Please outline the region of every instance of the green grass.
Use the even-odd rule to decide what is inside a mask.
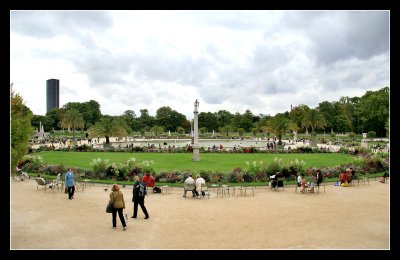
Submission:
[[[339,153],[296,154],[270,154],[264,153],[252,154],[200,153],[201,160],[197,162],[192,162],[192,154],[186,153],[131,153],[123,152],[119,153],[115,152],[62,152],[47,151],[38,153],[43,159],[43,163],[47,163],[50,165],[59,165],[63,163],[69,167],[77,167],[91,169],[90,162],[94,159],[100,158],[103,159],[109,159],[109,163],[115,162],[116,163],[126,162],[129,158],[134,157],[139,162],[146,160],[153,160],[155,164],[154,167],[157,172],[164,170],[207,170],[221,172],[229,172],[238,167],[243,169],[247,169],[246,161],[250,162],[255,161],[271,162],[275,157],[282,158],[284,162],[289,162],[298,159],[299,161],[304,160],[306,168],[311,167],[333,166],[353,162],[355,157]]]

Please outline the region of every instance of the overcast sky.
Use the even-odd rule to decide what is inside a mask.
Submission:
[[[92,99],[99,102],[102,114],[120,115],[127,110],[133,110],[140,117],[139,109],[148,109],[150,114],[155,116],[156,110],[162,106],[168,106],[192,120],[195,98],[200,101],[199,112],[216,112],[220,110],[243,113],[249,108],[256,116],[261,113],[273,115],[290,110],[290,105],[296,106],[302,104],[313,108],[323,101],[337,101],[343,96],[362,96],[367,90],[377,90],[389,85],[389,11],[10,11],[10,81],[15,91],[21,95],[29,108],[37,115],[46,115],[46,79],[60,79],[60,107],[69,102],[86,102]]]

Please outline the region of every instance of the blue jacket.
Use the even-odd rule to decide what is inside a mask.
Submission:
[[[65,178],[65,185],[66,187],[70,187],[74,186],[74,176],[72,172],[67,172]]]

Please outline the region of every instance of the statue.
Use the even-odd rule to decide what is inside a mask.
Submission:
[[[199,104],[198,100],[196,99],[195,103],[194,104],[194,112],[198,112]]]

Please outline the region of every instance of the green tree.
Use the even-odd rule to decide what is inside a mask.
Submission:
[[[88,132],[90,138],[106,137],[106,144],[108,147],[110,143],[109,141],[109,137],[123,137],[127,135],[127,131],[123,126],[119,120],[113,119],[114,118],[103,116],[105,117],[101,118],[99,122],[89,128]]]
[[[240,137],[243,137],[243,135],[245,131],[243,128],[238,128],[238,133]]]
[[[232,125],[233,117],[233,116],[229,111],[223,110],[221,110],[217,112],[216,115],[218,126],[218,127],[222,127],[228,125]]]
[[[140,109],[140,113],[141,113],[140,117],[138,119],[139,123],[139,127],[140,129],[148,127],[146,128],[150,129],[153,126],[155,122],[155,118],[152,116],[150,116],[147,109]]]
[[[282,113],[279,113],[269,120],[267,125],[268,131],[269,131],[275,134],[278,138],[278,145],[282,145],[282,135],[289,131],[290,130],[296,130],[297,128],[296,124],[294,123]]]
[[[319,104],[317,108],[319,112],[323,115],[326,122],[326,126],[333,132],[336,125],[335,120],[335,116],[337,115],[335,111],[335,108],[332,102],[325,101],[320,103]]]
[[[63,119],[61,123],[62,127],[72,129],[73,133],[73,138],[75,142],[75,129],[84,127],[84,121],[81,113],[77,112],[79,111],[75,109],[71,109],[71,110],[66,111]]]
[[[134,111],[132,110],[126,110],[119,118],[125,122],[128,127],[134,131],[139,131],[140,129],[140,124],[138,120]]]
[[[246,132],[250,132],[252,127],[253,127],[253,121],[254,117],[251,111],[247,109],[243,115],[242,114],[239,124],[238,128],[239,127],[243,128]]]
[[[50,117],[39,115],[33,115],[31,121],[31,126],[39,130],[40,124],[41,123],[45,132],[48,132],[53,129],[54,122],[52,118]]]
[[[258,129],[256,128],[252,128],[252,132],[254,137],[256,137],[256,135],[258,131]]]
[[[351,131],[352,128],[350,119],[347,116],[343,115],[338,115],[334,117],[334,121],[335,121],[337,127],[336,128],[338,132],[347,132]]]
[[[15,169],[17,165],[18,161],[22,160],[23,156],[27,154],[29,149],[29,140],[33,132],[31,125],[31,119],[33,115],[30,109],[24,105],[23,98],[18,94],[13,91],[11,83],[10,89],[11,125],[11,171],[12,175],[15,175],[16,171]]]
[[[66,111],[62,108],[54,108],[45,114],[47,115],[46,116],[50,122],[53,122],[51,128],[53,128],[56,130],[60,130],[61,128],[61,122],[64,116],[65,112]]]
[[[229,136],[229,133],[233,131],[234,127],[231,125],[226,125],[222,127],[220,127],[218,128],[219,132],[224,135]]]
[[[378,91],[367,91],[366,94],[361,97],[360,102],[358,107],[359,117],[360,124],[364,132],[372,131],[376,131],[377,137],[386,136],[386,132],[385,125],[389,117],[389,88],[385,87]]]
[[[162,126],[163,126],[166,131],[173,131],[179,126],[183,126],[183,124],[186,119],[186,117],[182,114],[178,113],[177,111],[173,110],[169,107],[160,107],[156,112],[156,114],[155,121],[157,125]]]
[[[200,129],[199,127],[199,130],[201,134],[205,134],[207,130],[205,127],[201,127]]]
[[[302,130],[305,129],[308,134],[308,126],[306,122],[306,119],[310,109],[307,105],[300,105],[293,108],[290,113],[290,117],[292,121],[296,123],[297,127]]]
[[[97,101],[91,100],[88,102],[82,102],[84,103],[76,102],[69,102],[64,105],[63,108],[66,111],[73,109],[77,110],[78,112],[82,114],[82,116],[84,123],[84,127],[88,128],[100,119],[101,116],[100,105]]]
[[[179,134],[183,134],[185,131],[186,130],[182,127],[177,127],[177,131]]]
[[[151,127],[150,131],[154,133],[155,136],[157,136],[162,133],[164,132],[164,127],[156,125],[152,127]]]
[[[315,130],[320,128],[324,129],[326,125],[326,123],[324,117],[321,113],[319,113],[317,109],[311,109],[305,119],[305,125],[308,125],[306,126],[311,127],[312,133],[313,136],[315,134]]]
[[[208,113],[202,112],[200,112],[198,116],[198,122],[202,127],[206,127],[208,131],[210,131],[218,129],[218,126],[217,117],[215,113],[207,112]]]

